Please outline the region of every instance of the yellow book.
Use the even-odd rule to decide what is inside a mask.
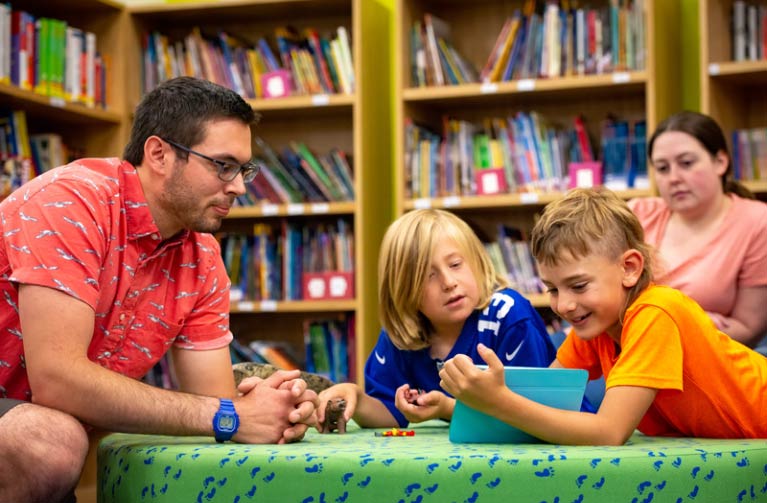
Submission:
[[[503,73],[507,65],[510,52],[512,48],[519,29],[520,21],[519,17],[515,16],[511,21],[509,28],[507,37],[503,47],[502,55],[498,59],[490,74],[490,82],[498,82],[503,77]]]
[[[430,197],[431,191],[431,182],[432,182],[430,174],[431,156],[431,142],[428,140],[421,140],[419,146],[420,149],[419,164],[420,171],[419,175],[420,181],[420,193],[415,195],[418,197]]]
[[[259,62],[259,55],[257,51],[251,48],[246,50],[247,59],[251,74],[253,78],[254,93],[257,98],[263,98],[263,93],[261,85],[261,77],[262,71]]]
[[[341,45],[339,40],[336,38],[330,42],[332,58],[334,64],[338,70],[338,76],[342,89],[345,94],[352,94],[348,77],[344,69]]]

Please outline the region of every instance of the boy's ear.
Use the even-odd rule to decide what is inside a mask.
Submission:
[[[623,253],[621,257],[621,263],[623,274],[622,285],[626,288],[630,288],[636,285],[644,269],[644,257],[637,249],[630,249]]]

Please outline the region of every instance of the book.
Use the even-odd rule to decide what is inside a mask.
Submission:
[[[424,23],[426,35],[428,61],[433,69],[434,75],[434,84],[439,85],[443,85],[446,83],[444,69],[439,55],[438,38],[448,39],[450,34],[450,28],[447,22],[431,13],[426,13],[424,16]]]

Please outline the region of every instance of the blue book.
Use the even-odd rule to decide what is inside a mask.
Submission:
[[[269,71],[275,71],[281,69],[281,67],[265,38],[260,38],[257,43],[258,48]]]

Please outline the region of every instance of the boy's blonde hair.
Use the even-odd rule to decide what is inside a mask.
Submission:
[[[531,251],[537,262],[546,265],[557,265],[564,254],[568,253],[575,259],[582,258],[592,253],[599,254],[611,260],[616,260],[627,250],[634,249],[640,252],[644,259],[644,265],[639,280],[629,291],[625,310],[651,282],[653,278],[653,248],[644,242],[644,231],[638,219],[625,202],[608,189],[574,189],[560,199],[547,205],[542,214],[535,224],[531,234]]]
[[[428,319],[419,311],[425,286],[430,270],[435,245],[442,238],[447,238],[455,242],[474,274],[479,290],[479,308],[486,307],[494,291],[508,284],[505,278],[498,274],[478,237],[462,219],[447,211],[435,209],[422,209],[406,213],[390,225],[384,237],[380,251],[378,272],[379,280],[379,306],[381,321],[393,344],[400,349],[415,350],[429,347],[432,328]]]

